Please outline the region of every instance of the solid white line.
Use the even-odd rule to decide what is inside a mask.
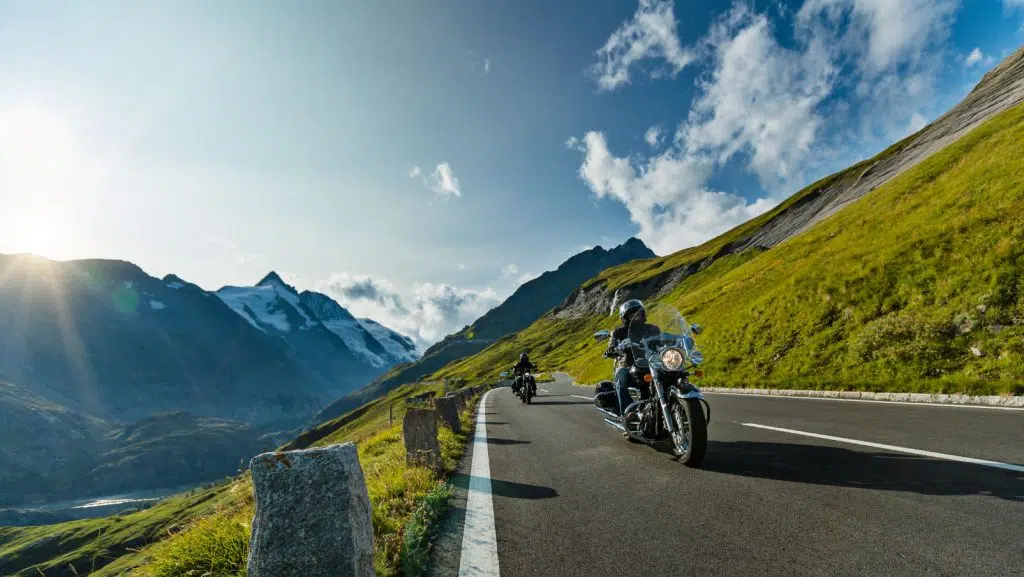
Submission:
[[[770,426],[751,423],[740,423],[745,426],[828,440],[911,454],[959,462],[974,464],[1019,472],[1024,472],[1024,466],[973,458],[902,447],[852,439],[802,431]]]
[[[589,397],[578,395],[573,395],[575,394],[571,395],[570,396],[583,399],[592,401],[593,399],[593,397]]]
[[[538,390],[545,393],[550,393],[550,391],[546,389],[538,387]]]
[[[747,393],[715,392],[708,391],[701,391],[705,396],[720,395],[763,399],[785,399],[851,402],[870,403],[892,405],[903,405],[923,407],[944,408],[989,409],[1009,411],[1024,411],[1024,407],[1014,407],[945,403],[898,401],[893,401],[873,399],[860,399],[825,397],[817,397],[790,395],[766,395]]]
[[[476,430],[473,445],[473,452],[468,490],[464,528],[459,570],[459,577],[499,577],[499,569],[488,450],[485,409],[487,398],[494,390],[486,391],[479,404]]]

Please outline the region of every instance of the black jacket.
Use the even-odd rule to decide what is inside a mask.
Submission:
[[[525,362],[520,361],[515,364],[512,369],[513,374],[516,374],[527,371],[532,371],[536,369],[536,365],[529,361]]]
[[[619,343],[623,340],[629,338],[628,327],[620,325],[612,331],[609,341],[608,347],[604,353],[604,357],[616,358],[615,368],[623,367],[628,368],[632,367],[635,361],[632,350],[628,349],[623,353],[620,353],[616,350]],[[657,336],[661,335],[661,330],[658,326],[650,324],[646,324],[644,337]]]

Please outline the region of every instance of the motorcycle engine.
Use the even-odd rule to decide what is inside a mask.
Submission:
[[[643,400],[635,403],[628,409],[624,418],[623,423],[627,431],[640,435],[647,438],[653,438],[654,434],[654,420],[652,417],[652,403],[648,400]]]

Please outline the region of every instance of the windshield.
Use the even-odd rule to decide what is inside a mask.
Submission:
[[[683,315],[673,307],[662,303],[655,303],[646,309],[645,318],[635,317],[628,329],[628,336],[635,361],[642,366],[646,366],[646,358],[669,346],[677,346],[683,349],[688,357],[695,347],[692,330]]]

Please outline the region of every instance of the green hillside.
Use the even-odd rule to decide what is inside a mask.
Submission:
[[[1024,106],[1017,106],[992,119],[933,156],[801,234],[767,250],[752,249],[724,257],[681,281],[663,300],[706,329],[699,341],[707,359],[705,385],[1024,394],[1024,160],[1019,143],[1024,142]],[[588,338],[593,330],[612,327],[616,318],[592,315],[566,319],[549,313],[531,327],[439,372],[434,377],[491,378],[525,348],[544,370],[564,369],[586,383],[607,377],[611,366],[600,358],[601,346]],[[700,246],[662,259],[634,262],[611,269],[590,283],[606,282],[612,289],[651,277],[658,268],[675,268],[703,260],[769,218],[769,214]],[[857,166],[807,188],[787,204],[835,179],[852,178]],[[891,154],[901,143],[881,154]]]

